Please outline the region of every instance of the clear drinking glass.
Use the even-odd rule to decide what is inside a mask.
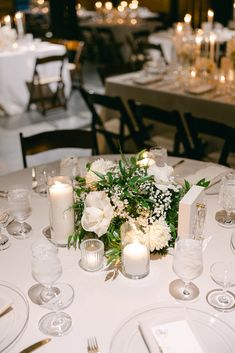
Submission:
[[[180,238],[176,240],[175,245],[173,259],[173,269],[176,275],[181,278],[170,283],[170,293],[175,299],[187,301],[196,299],[199,294],[199,288],[194,284],[190,281],[196,278],[201,274],[203,269],[202,248],[202,242],[196,239],[186,238],[180,239]]]
[[[233,253],[235,256],[235,232],[233,232],[231,236],[230,242],[230,246]]]
[[[9,220],[9,214],[5,208],[1,207],[0,208],[0,251],[3,250],[7,249],[10,245],[9,237],[2,233],[2,231],[5,227],[7,224]]]
[[[32,228],[28,223],[24,222],[30,215],[32,211],[31,204],[30,196],[30,192],[29,190],[22,187],[18,187],[13,189],[8,192],[8,204],[10,213],[15,219],[15,220],[19,222],[19,227],[16,227],[16,228],[12,234],[13,235],[18,239],[23,239],[28,238],[32,229]]]
[[[167,165],[167,149],[161,146],[153,146],[155,147],[151,147],[149,151],[149,157],[153,159],[155,161],[156,165],[160,167],[165,165],[166,163]]]
[[[224,212],[222,214],[220,211],[221,215],[221,216],[218,220],[219,224],[225,227],[235,227],[235,215],[233,212],[235,209],[235,172],[231,172],[226,175],[222,178],[222,181],[219,194],[219,203],[222,208],[223,208]]]
[[[74,291],[72,287],[65,283],[54,283],[59,279],[62,274],[62,265],[57,253],[58,251],[56,247],[49,243],[43,242],[32,245],[32,275],[34,279],[42,285],[41,289],[39,291],[40,301],[40,305],[53,311],[45,315],[39,320],[39,329],[45,334],[56,336],[63,336],[70,330],[72,323],[72,318],[66,313],[59,311],[67,307],[72,303],[74,296]]]
[[[213,307],[218,310],[223,311],[230,311],[235,309],[235,295],[231,292],[227,290],[232,286],[235,285],[235,263],[223,261],[217,262],[212,265],[210,269],[210,273],[212,280],[223,288],[221,289],[215,289],[211,291],[207,294],[207,302]]]

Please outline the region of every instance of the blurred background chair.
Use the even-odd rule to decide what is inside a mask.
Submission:
[[[93,156],[97,153],[97,146],[96,137],[94,131],[90,131],[77,129],[70,130],[58,130],[48,131],[26,137],[20,132],[20,139],[23,162],[24,169],[28,166],[27,161],[27,156],[31,156],[43,152],[55,149],[69,148],[90,149]]]
[[[109,148],[112,153],[120,153],[120,148],[122,152],[129,152],[131,147],[126,146],[129,140],[131,142],[136,152],[142,147],[141,142],[139,138],[139,134],[134,123],[131,119],[120,97],[112,97],[102,94],[95,93],[92,91],[88,91],[81,87],[80,92],[86,103],[92,115],[92,128],[96,134],[98,133],[104,136],[106,142]],[[108,114],[111,112],[111,119]]]
[[[132,113],[135,118],[138,125],[142,140],[145,147],[150,147],[154,145],[161,145],[167,148],[170,155],[180,156],[181,155],[188,157],[192,156],[191,155],[191,147],[190,142],[188,138],[187,133],[180,115],[177,111],[167,111],[150,105],[142,104],[130,99],[128,103]],[[170,132],[169,138],[167,144],[167,139],[164,135],[164,143],[163,140],[163,130],[165,128],[167,127],[167,133],[170,127],[172,128]],[[146,127],[146,120],[153,123],[151,129]],[[183,150],[180,148],[182,144]]]
[[[67,101],[65,96],[64,87],[64,83],[62,73],[65,61],[66,55],[57,55],[55,56],[49,56],[41,58],[36,58],[35,66],[33,74],[32,81],[26,83],[28,87],[30,95],[27,110],[28,112],[30,109],[32,104],[36,104],[38,109],[45,115],[47,110],[59,107],[64,107],[62,108],[67,109]],[[55,65],[56,69],[52,71],[56,73],[51,76],[46,74],[47,70],[45,68],[46,65]]]
[[[193,158],[201,160],[208,160],[224,165],[228,165],[228,158],[230,153],[235,151],[235,129],[229,126],[222,123],[202,118],[196,117],[189,113],[185,113],[185,119],[192,139],[193,145]],[[208,141],[208,136],[210,138]]]

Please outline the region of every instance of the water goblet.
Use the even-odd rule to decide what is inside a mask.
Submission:
[[[223,261],[220,262],[217,262],[212,265],[210,269],[210,273],[212,280],[223,288],[221,289],[215,289],[210,291],[207,295],[206,299],[209,304],[216,309],[224,312],[234,310],[235,308],[235,295],[231,292],[227,290],[233,285],[235,285],[235,263]]]
[[[5,228],[5,227],[9,221],[9,214],[7,210],[3,207],[0,207],[0,251],[3,250],[7,249],[10,245],[9,237],[2,233],[3,228]]]
[[[217,212],[216,217],[217,220],[220,225],[226,227],[235,227],[235,215],[233,212],[235,209],[235,172],[230,172],[222,178],[222,181],[219,194],[219,203],[221,207],[222,207],[224,211],[220,212],[222,211]]]
[[[28,238],[32,229],[32,228],[28,223],[24,222],[30,215],[32,211],[31,204],[30,195],[30,191],[27,189],[23,187],[18,187],[13,189],[8,192],[8,204],[10,213],[15,219],[18,224],[19,222],[19,227],[16,227],[12,233],[11,234],[15,236],[18,239],[23,239]]]
[[[163,147],[159,146],[153,146],[155,147],[151,147],[149,151],[149,157],[153,159],[155,162],[157,166],[162,167],[166,164],[167,164],[167,149]]]
[[[63,336],[70,330],[72,323],[72,319],[68,314],[61,311],[59,311],[69,306],[73,300],[74,296],[74,291],[72,287],[65,283],[57,283],[55,284],[62,274],[62,265],[57,253],[57,248],[51,244],[43,242],[32,246],[32,275],[34,279],[42,285],[39,291],[40,301],[40,305],[52,311],[52,312],[45,315],[41,318],[38,324],[39,329],[45,334],[55,336]]]
[[[235,232],[233,232],[231,236],[230,242],[230,246],[233,253],[235,256]]]
[[[173,269],[177,276],[181,278],[171,282],[169,287],[170,293],[175,299],[179,300],[188,301],[196,299],[199,295],[199,288],[194,284],[190,281],[196,278],[201,274],[203,269],[202,250],[202,243],[200,240],[188,238],[181,239],[176,239],[173,257]]]

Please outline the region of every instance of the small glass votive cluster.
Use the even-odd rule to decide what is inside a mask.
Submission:
[[[100,270],[103,266],[104,256],[104,246],[103,242],[98,239],[88,239],[86,240],[85,240],[80,244],[81,258],[79,263],[81,267],[85,270],[89,272],[92,272]]]

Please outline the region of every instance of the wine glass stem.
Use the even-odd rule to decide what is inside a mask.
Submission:
[[[231,211],[226,211],[225,222],[226,223],[231,223],[232,222]]]
[[[20,222],[20,227],[19,232],[20,234],[24,234],[25,232],[24,222]]]
[[[185,296],[189,296],[191,294],[188,288],[189,284],[189,282],[184,282],[184,286],[183,293]]]

